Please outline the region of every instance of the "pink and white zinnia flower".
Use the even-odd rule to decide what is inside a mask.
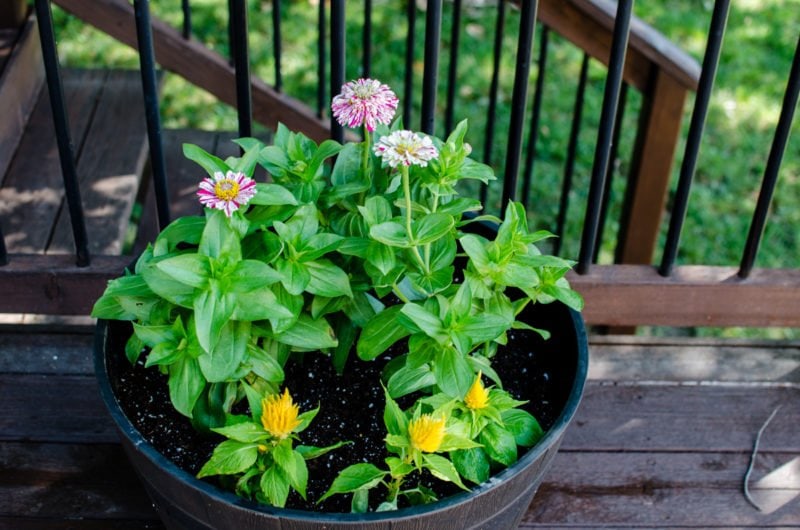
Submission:
[[[331,107],[334,116],[341,125],[353,128],[365,125],[369,132],[373,132],[378,123],[389,124],[394,116],[398,105],[398,98],[388,85],[383,84],[377,80],[363,78],[344,84],[341,93],[333,98]]]
[[[394,168],[401,164],[405,166],[418,165],[425,168],[429,160],[438,157],[439,153],[429,137],[417,134],[407,130],[401,130],[380,138],[374,148],[375,154],[380,157],[390,166]]]
[[[248,203],[256,193],[256,184],[254,180],[241,173],[229,171],[225,174],[217,171],[212,178],[208,177],[203,179],[199,186],[198,194],[199,200],[204,206],[224,211],[225,215],[229,217],[237,210]]]

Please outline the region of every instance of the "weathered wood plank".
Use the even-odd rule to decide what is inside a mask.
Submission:
[[[108,280],[120,276],[132,260],[128,256],[93,256],[91,267],[76,267],[74,255],[14,255],[8,264],[0,268],[0,291],[3,295],[0,299],[0,313],[29,313],[59,315],[84,315],[89,314],[96,299],[102,295]]]
[[[147,150],[146,128],[140,74],[132,70],[110,70],[106,79],[91,123],[83,144],[77,166],[77,171],[89,240],[89,249],[92,254],[112,255],[121,253],[123,243],[128,229],[131,210],[136,196],[146,160]],[[68,211],[64,207],[55,222],[52,239],[47,248],[49,254],[74,252],[73,236]]]
[[[8,253],[43,253],[48,243],[54,222],[63,202],[63,181],[48,93],[46,87],[41,92],[18,148],[0,189],[0,217]],[[107,71],[65,71],[63,82],[72,142],[74,146],[81,146],[95,108]],[[75,155],[80,155],[79,148]]]
[[[200,42],[184,39],[181,33],[155,17],[152,22],[155,53],[157,62],[164,68],[180,75],[195,85],[205,89],[226,103],[235,106],[236,99],[234,70],[225,58],[207,48]],[[252,77],[253,118],[273,130],[279,121],[292,129],[301,131],[318,142],[330,137],[330,122],[319,119],[309,107],[286,95],[276,91],[258,78]],[[99,0],[89,3],[79,0],[56,0],[56,4],[120,41],[135,49],[137,45],[135,31],[133,6],[127,0]]]
[[[743,477],[749,463],[749,455],[744,453],[619,453],[570,452],[563,450],[557,454],[553,465],[519,528],[547,528],[565,526],[590,527],[683,528],[800,526],[800,458],[797,454],[777,453],[761,453],[750,482],[753,497],[766,511],[760,512],[748,503],[741,491]]]
[[[115,528],[117,519],[124,519],[152,521],[157,517],[145,492],[122,450],[119,444],[80,445],[76,444],[0,443],[0,514],[5,516],[56,519],[61,518],[106,520],[106,524]]]
[[[768,381],[800,383],[800,345],[777,346],[729,344],[725,342],[695,344],[687,341],[680,344],[637,344],[634,340],[627,343],[590,343],[590,359],[589,378],[595,380],[624,381],[681,381],[764,382]]]
[[[119,440],[111,419],[101,400],[95,378],[88,376],[62,375],[13,375],[0,375],[0,441],[31,441],[113,443]]]
[[[28,518],[6,517],[0,515],[0,529],[7,530],[109,530],[109,524],[113,524],[113,530],[161,530],[165,528],[161,522],[156,520],[131,520],[113,519],[113,523],[108,519],[91,520],[87,519],[76,520],[63,518],[54,519],[44,518]]]
[[[800,270],[756,269],[747,280],[737,277],[737,269],[732,267],[688,266],[677,267],[667,279],[659,275],[655,267],[645,265],[591,266],[589,273],[582,275],[572,273],[567,276],[572,284],[587,300],[583,315],[587,323],[620,326],[653,325],[676,326],[745,326],[766,327],[777,326],[800,327]]]
[[[18,29],[12,13],[4,13],[8,16],[7,23],[13,24],[14,30],[4,30],[7,36],[13,38],[10,42],[0,43],[0,50],[6,49],[11,52],[5,57],[0,57],[0,132],[0,181],[8,168],[20,141],[26,123],[40,93],[44,80],[44,73],[38,27],[34,18],[30,17],[21,30]],[[15,0],[5,9],[12,9],[14,5],[20,3]],[[0,26],[3,26],[3,13],[0,11]],[[1,50],[0,55],[4,55]]]
[[[669,451],[686,452],[723,451],[746,452],[751,450],[756,433],[776,406],[782,405],[780,412],[770,424],[761,441],[762,451],[798,451],[798,426],[800,422],[800,389],[795,384],[789,387],[737,384],[619,384],[590,382],[573,423],[567,431],[562,447],[569,450],[594,451]]]
[[[92,375],[94,371],[92,362],[93,340],[93,335],[89,334],[19,333],[0,333],[0,373],[9,374],[17,373],[24,374],[59,374]]]

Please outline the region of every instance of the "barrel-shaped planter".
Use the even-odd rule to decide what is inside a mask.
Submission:
[[[434,503],[395,511],[363,514],[321,513],[269,507],[244,500],[190,475],[161,454],[143,438],[123,412],[115,395],[115,388],[120,384],[118,371],[121,363],[108,361],[114,356],[121,357],[130,329],[128,323],[100,321],[97,327],[95,350],[95,365],[102,396],[120,432],[123,446],[166,526],[171,529],[300,530],[441,530],[488,529],[509,530],[517,527],[543,478],[575,413],[582,395],[588,367],[588,352],[586,334],[581,316],[560,303],[529,306],[521,318],[532,325],[549,330],[552,334],[550,340],[533,343],[540,360],[544,358],[557,416],[540,442],[521,456],[516,463],[469,492],[460,493]],[[519,369],[526,369],[522,357]]]

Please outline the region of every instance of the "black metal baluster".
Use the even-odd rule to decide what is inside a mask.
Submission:
[[[509,132],[501,207],[503,212],[509,201],[515,201],[522,144],[526,102],[530,71],[532,48],[538,4],[538,0],[531,0],[522,3],[516,60],[514,83],[512,95]]]
[[[407,0],[407,29],[405,59],[404,94],[403,103],[403,122],[406,127],[410,127],[411,120],[413,89],[413,78],[414,56],[416,24],[416,4],[415,0]]]
[[[362,62],[362,74],[364,78],[370,78],[371,74],[372,40],[372,0],[364,0],[364,26],[362,38],[363,57]]]
[[[165,160],[163,147],[156,74],[156,69],[151,26],[149,0],[134,0],[134,6],[141,75],[142,81],[151,165],[159,226],[162,230],[170,223],[170,212]]]
[[[345,4],[344,0],[331,0],[331,55],[330,59],[331,65],[331,94],[335,95],[340,93],[341,89],[345,82]],[[331,116],[331,135],[334,140],[340,142],[344,142],[344,132],[343,128],[333,116]]]
[[[461,10],[462,12],[462,0],[454,0],[450,42],[450,55],[449,59],[445,119],[445,133],[448,134],[452,131],[453,127],[455,100],[455,91],[457,80],[457,70],[460,40]]]
[[[663,276],[669,276],[672,270],[677,255],[681,231],[685,218],[691,185],[694,174],[708,108],[718,63],[729,10],[729,0],[717,0],[713,10],[705,53],[694,108],[692,114],[685,150],[673,203],[668,232],[659,272]]]
[[[35,4],[50,102],[52,111],[66,198],[76,250],[76,264],[80,267],[89,266],[90,256],[85,221],[73,153],[71,138],[60,73],[50,5],[49,0],[36,0]]]
[[[628,84],[623,82],[620,92],[616,116],[609,160],[606,173],[597,233],[592,263],[597,263],[598,259],[612,194],[613,175],[616,168],[615,163],[617,158],[621,131],[627,100]]]
[[[522,201],[523,205],[528,206],[533,176],[533,171],[539,127],[546,69],[547,55],[549,36],[549,28],[543,25],[540,40],[540,48],[537,63],[537,78],[536,82],[528,144],[525,157],[525,163],[523,175]]]
[[[553,254],[560,254],[565,231],[566,219],[569,203],[569,195],[571,191],[575,162],[580,131],[585,97],[585,91],[588,74],[588,67],[590,58],[588,54],[584,54],[581,67],[576,95],[568,145],[567,150],[566,161],[556,225]]]
[[[273,28],[273,45],[275,68],[275,88],[278,92],[282,90],[282,69],[281,62],[282,54],[281,19],[281,11],[280,0],[273,0],[272,18]]]
[[[318,72],[317,91],[317,101],[318,117],[323,118],[325,114],[325,109],[327,109],[326,90],[326,80],[327,48],[326,44],[327,36],[327,23],[326,16],[325,1],[319,1],[318,10],[318,61],[317,68]]]
[[[795,52],[779,119],[767,162],[760,192],[748,235],[738,275],[741,279],[748,277],[753,268],[766,222],[770,205],[779,174],[779,170],[789,137],[800,90],[800,37]]]
[[[439,53],[441,34],[442,12],[442,0],[428,0],[427,5],[425,35],[425,45],[421,115],[421,131],[428,134],[434,134],[435,122],[436,93],[438,85],[438,73]]]
[[[233,0],[232,20],[231,24],[233,29],[234,43],[234,61],[236,85],[236,95],[239,136],[244,137],[252,136],[252,105],[249,58],[248,41],[247,0]]]
[[[229,55],[229,64],[234,67],[235,49],[235,38],[233,26],[234,13],[234,9],[233,0],[228,0],[228,33]]]
[[[182,31],[184,39],[190,39],[192,32],[191,9],[189,0],[182,0],[182,4],[183,22]]]
[[[3,233],[2,231],[2,227],[0,224],[0,266],[8,265],[8,254]]]
[[[581,274],[587,273],[594,253],[599,221],[600,208],[607,166],[609,160],[614,123],[617,108],[628,39],[633,0],[620,0],[617,7],[609,64],[594,160],[588,200],[582,235],[580,252],[576,271]]]
[[[505,0],[498,0],[498,9],[495,30],[495,35],[493,53],[493,69],[490,87],[489,103],[484,141],[484,153],[483,160],[487,165],[491,165],[491,154],[494,143],[494,134],[496,119],[496,110],[499,85],[500,67],[500,63],[502,52],[502,42],[505,24]],[[480,199],[485,208],[487,207],[488,195],[488,185],[482,185],[480,191]]]

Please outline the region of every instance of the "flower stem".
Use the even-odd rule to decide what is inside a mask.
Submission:
[[[410,242],[412,238],[412,213],[411,200],[410,181],[409,170],[407,166],[401,164],[400,168],[404,193],[406,214],[406,229]],[[430,272],[428,266],[421,256],[418,248],[416,245],[412,245],[411,250],[417,262],[426,274]]]

